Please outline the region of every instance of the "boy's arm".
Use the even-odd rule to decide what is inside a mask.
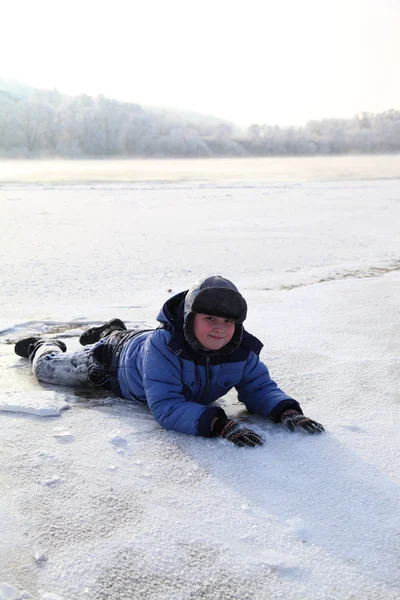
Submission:
[[[283,392],[271,378],[268,370],[265,364],[261,362],[258,356],[252,352],[249,357],[244,370],[244,374],[240,383],[236,386],[239,400],[243,402],[250,411],[263,415],[276,422],[281,422],[288,431],[293,432],[299,430],[308,433],[319,433],[324,431],[324,427],[319,423],[303,415],[303,412],[298,402]]]
[[[189,434],[198,435],[206,437],[219,436],[241,447],[263,445],[263,440],[257,433],[229,419],[223,409],[219,407],[204,407],[198,403],[186,401],[183,392],[183,382],[181,376],[181,364],[179,358],[167,348],[166,333],[161,331],[149,337],[146,343],[143,366],[143,381],[147,402],[154,417],[162,427]]]
[[[146,340],[146,345],[144,350],[143,371],[143,383],[148,405],[154,417],[163,428],[189,434],[210,437],[215,434],[211,427],[215,419],[228,420],[225,413],[221,407],[205,407],[198,403],[186,401],[183,392],[183,382],[181,378],[181,363],[177,355],[168,349],[167,345],[166,332],[162,330],[158,330]]]
[[[245,366],[243,375],[241,381],[236,387],[239,401],[243,402],[250,411],[264,416],[276,422],[280,422],[282,414],[289,410],[294,410],[301,414],[303,413],[299,403],[288,395],[278,387],[275,381],[271,379],[268,369],[255,353],[251,352]]]

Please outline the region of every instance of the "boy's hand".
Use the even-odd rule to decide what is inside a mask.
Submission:
[[[229,420],[221,431],[220,436],[227,440],[232,442],[236,445],[240,447],[248,446],[253,447],[257,445],[261,445],[265,442],[259,435],[252,430],[243,427],[238,423],[232,420]]]
[[[313,420],[294,410],[288,410],[281,415],[281,421],[284,426],[288,431],[293,432],[297,430],[312,434],[316,433],[320,433],[324,431],[323,425]]]

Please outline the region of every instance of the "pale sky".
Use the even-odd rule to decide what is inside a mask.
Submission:
[[[212,114],[245,125],[256,122],[285,125],[304,124],[312,118],[335,117],[351,117],[362,111],[380,112],[392,108],[400,110],[400,0],[196,0],[109,0],[105,2],[88,0],[14,0],[10,2],[4,0],[0,5],[0,78],[13,78],[37,87],[54,88],[69,94],[103,94],[117,99],[145,104],[173,107]]]

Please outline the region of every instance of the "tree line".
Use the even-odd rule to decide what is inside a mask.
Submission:
[[[147,108],[137,104],[118,101],[100,95],[94,98],[87,95],[67,96],[55,90],[42,90],[9,84],[0,79],[0,156],[13,158],[50,157],[82,158],[87,157],[185,157],[242,156],[321,155],[353,153],[373,153],[400,152],[400,111],[390,110],[377,114],[365,112],[350,119],[327,119],[310,121],[303,127],[283,127],[267,124],[252,124],[245,132],[234,124],[223,120],[198,114]]]

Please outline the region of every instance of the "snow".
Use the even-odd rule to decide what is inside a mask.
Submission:
[[[399,600],[400,505],[399,376],[400,357],[399,320],[400,251],[398,237],[400,182],[394,179],[351,182],[218,184],[159,184],[91,186],[3,186],[0,191],[2,209],[0,316],[0,392],[2,443],[0,450],[0,600],[39,600],[205,599],[366,600]],[[192,283],[195,279],[214,272],[232,278],[249,302],[247,328],[265,343],[262,356],[282,388],[299,400],[305,413],[326,426],[324,435],[288,434],[282,427],[244,412],[232,391],[219,401],[228,414],[247,423],[267,439],[263,448],[239,449],[225,441],[187,436],[161,429],[146,409],[99,391],[58,389],[36,383],[25,360],[14,356],[13,343],[24,335],[44,334],[63,339],[71,349],[78,347],[78,336],[89,325],[120,316],[131,326],[151,327],[164,300]]]

